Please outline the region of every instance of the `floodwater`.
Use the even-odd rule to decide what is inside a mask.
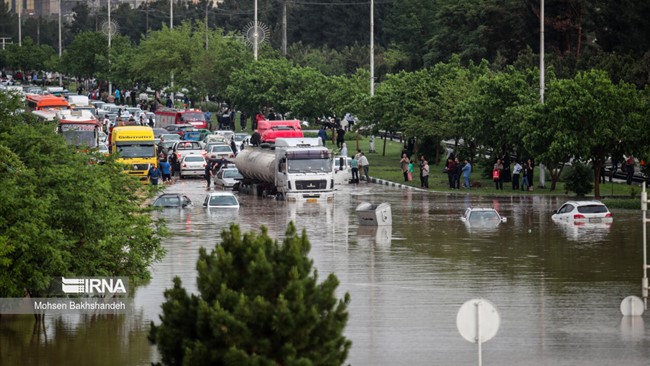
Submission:
[[[281,239],[291,219],[299,229],[305,228],[313,248],[310,254],[321,279],[334,272],[340,281],[339,297],[345,292],[351,293],[350,314],[345,334],[353,343],[347,362],[352,365],[477,365],[477,345],[464,340],[456,327],[456,316],[462,304],[473,298],[485,298],[495,305],[501,319],[496,337],[482,344],[482,362],[487,365],[648,365],[650,361],[650,333],[643,317],[623,318],[619,310],[622,299],[630,295],[640,296],[642,271],[642,228],[640,211],[613,211],[614,223],[610,226],[579,227],[556,224],[550,220],[551,211],[564,202],[553,198],[539,197],[487,198],[460,194],[430,193],[367,184],[340,187],[333,204],[297,204],[246,196],[240,197],[241,207],[238,211],[206,212],[201,203],[206,192],[202,179],[177,182],[168,192],[184,192],[194,201],[194,207],[186,210],[169,209],[157,214],[165,217],[173,234],[164,244],[168,252],[164,260],[153,267],[153,280],[135,292],[136,311],[131,315],[111,317],[47,316],[46,331],[34,335],[32,316],[3,316],[0,320],[0,365],[148,365],[159,357],[146,338],[150,321],[158,322],[164,289],[170,287],[174,276],[179,276],[190,291],[195,291],[195,264],[200,246],[212,248],[220,239],[220,232],[235,222],[245,231],[258,230],[260,225],[268,226],[270,235]],[[359,227],[354,208],[363,201],[392,203],[393,228]],[[471,230],[458,219],[468,205],[479,207],[494,207],[509,220],[495,229]]]

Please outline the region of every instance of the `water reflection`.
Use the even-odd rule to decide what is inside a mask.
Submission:
[[[621,319],[619,308],[622,298],[639,292],[642,235],[638,212],[614,212],[615,222],[605,231],[570,231],[552,222],[549,215],[564,199],[530,196],[498,198],[404,190],[369,184],[339,187],[333,204],[291,203],[240,195],[239,211],[206,210],[199,204],[206,193],[202,180],[185,180],[170,189],[188,195],[196,204],[187,210],[164,210],[153,214],[166,219],[173,236],[165,240],[166,258],[152,268],[152,282],[136,290],[137,315],[114,320],[79,318],[50,318],[48,340],[32,341],[31,317],[0,318],[0,365],[147,365],[158,357],[145,338],[150,320],[158,321],[164,289],[171,287],[173,276],[179,276],[189,291],[196,291],[196,262],[199,247],[212,248],[221,241],[220,233],[232,223],[238,223],[244,232],[267,226],[270,235],[282,240],[289,220],[308,233],[312,248],[310,255],[321,279],[334,272],[340,280],[339,294],[351,293],[350,316],[345,333],[354,342],[347,363],[354,365],[467,365],[476,363],[475,345],[464,341],[456,329],[455,318],[459,307],[470,298],[483,297],[492,301],[501,314],[502,323],[498,335],[483,346],[485,362],[496,365],[618,365],[649,365],[650,341],[643,319]],[[361,201],[391,203],[393,214],[393,227],[360,227],[354,210]],[[468,230],[459,218],[467,207],[495,207],[509,220],[489,231]]]

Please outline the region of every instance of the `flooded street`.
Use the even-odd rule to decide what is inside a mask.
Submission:
[[[201,204],[206,193],[203,179],[179,181],[166,192],[183,192],[195,202],[191,209],[168,209],[154,214],[165,218],[172,235],[163,242],[168,255],[152,268],[152,282],[135,290],[135,314],[115,317],[48,316],[46,320],[47,334],[32,335],[33,319],[29,316],[2,317],[0,321],[0,365],[148,365],[159,357],[146,338],[150,321],[158,322],[164,289],[171,287],[173,276],[179,276],[188,290],[195,291],[197,249],[202,246],[212,248],[220,239],[220,232],[237,222],[244,232],[266,225],[271,236],[281,240],[288,223],[293,220],[300,231],[305,228],[312,246],[310,255],[321,279],[334,272],[340,281],[338,296],[350,292],[349,320],[344,334],[353,342],[347,363],[357,366],[384,365],[473,365],[477,363],[477,346],[464,340],[456,329],[456,314],[466,300],[481,297],[492,301],[502,318],[497,336],[483,344],[483,362],[487,365],[647,365],[650,361],[650,334],[642,316],[632,320],[622,317],[619,308],[622,299],[630,295],[640,296],[642,271],[642,236],[641,211],[613,211],[614,224],[586,227],[553,223],[550,216],[565,200],[542,197],[489,198],[414,191],[371,184],[340,187],[333,204],[298,204],[240,195],[240,210],[206,211]],[[392,204],[393,228],[359,227],[354,208],[362,201]],[[509,220],[496,229],[468,229],[459,218],[467,206],[494,207]]]

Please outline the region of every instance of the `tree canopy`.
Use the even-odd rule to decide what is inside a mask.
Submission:
[[[291,222],[281,244],[269,237],[264,226],[259,234],[252,232],[242,234],[235,223],[221,233],[222,240],[209,254],[205,248],[200,249],[197,265],[198,275],[197,283],[199,295],[188,294],[178,277],[174,279],[174,288],[166,290],[160,325],[151,325],[150,340],[157,344],[164,365],[341,365],[346,359],[351,343],[342,335],[348,317],[347,308],[350,299],[347,293],[338,301],[334,294],[339,281],[333,273],[320,283],[312,261],[307,256],[310,250],[310,244],[304,231],[300,236]]]
[[[68,146],[63,138],[55,133],[53,125],[40,123],[14,113],[18,107],[17,100],[8,99],[5,93],[0,93],[0,183],[4,187],[0,192],[0,261],[0,296],[5,297],[20,297],[28,294],[34,297],[45,295],[53,276],[126,276],[135,280],[149,278],[149,265],[162,257],[161,236],[165,234],[164,225],[151,217],[140,205],[143,198],[140,184],[123,172],[123,167],[110,158],[106,158],[104,164],[98,164],[99,155],[79,152]]]

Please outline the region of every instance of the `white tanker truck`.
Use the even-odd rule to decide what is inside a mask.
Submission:
[[[285,199],[289,201],[324,202],[333,201],[334,193],[334,174],[332,166],[332,157],[329,150],[322,145],[322,141],[318,138],[277,138],[274,146],[262,147],[248,147],[240,152],[235,159],[235,164],[243,178],[234,188],[243,193],[254,194],[265,197],[274,195],[279,199]]]

